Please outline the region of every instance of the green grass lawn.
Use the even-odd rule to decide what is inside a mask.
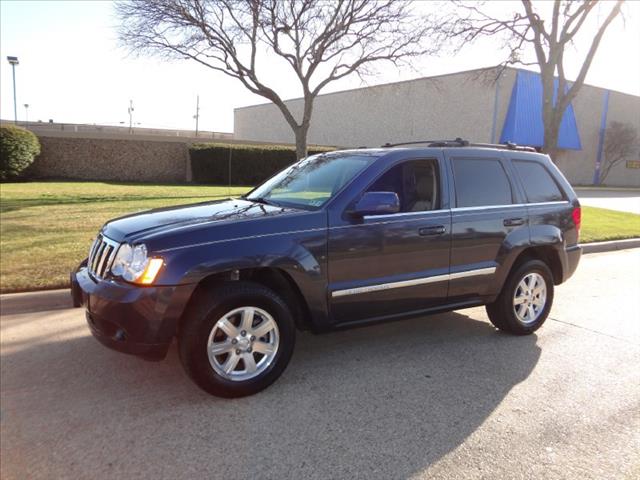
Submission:
[[[31,183],[0,183],[0,289],[3,293],[38,289],[67,287],[69,270],[86,257],[91,242],[102,225],[109,219],[129,213],[166,206],[193,203],[239,195],[247,191],[249,187],[228,187],[168,185],[152,185],[88,182],[35,182]],[[588,242],[623,238],[640,237],[640,215],[588,207],[583,207],[581,242]]]
[[[39,289],[67,287],[69,271],[87,256],[90,243],[102,225],[109,219],[126,214],[166,206],[202,202],[207,200],[238,196],[247,191],[249,187],[232,187],[130,184],[90,182],[34,182],[30,183],[0,183],[0,289],[1,293]]]
[[[582,225],[580,237],[580,242],[584,243],[640,237],[640,215],[586,206],[582,206]]]

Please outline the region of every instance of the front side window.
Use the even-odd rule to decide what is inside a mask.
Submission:
[[[485,206],[508,205],[512,204],[512,192],[509,180],[499,160],[493,159],[452,159],[456,196],[456,207],[468,207]]]
[[[522,182],[528,201],[533,203],[540,202],[559,201],[563,200],[563,196],[558,186],[544,166],[536,162],[530,161],[513,161],[516,170]]]
[[[400,199],[401,213],[435,210],[439,208],[438,179],[436,162],[432,160],[412,160],[400,164],[393,167],[376,180],[366,191],[373,192],[395,192]]]
[[[376,160],[377,155],[369,154],[363,154],[325,153],[306,158],[292,165],[253,190],[246,198],[250,200],[281,205],[314,209],[319,208],[337,193],[361,171]]]

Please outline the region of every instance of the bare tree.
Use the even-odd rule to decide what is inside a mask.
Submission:
[[[600,170],[600,182],[603,183],[613,167],[637,153],[640,148],[638,141],[638,134],[635,128],[631,124],[613,121],[605,131],[604,154],[604,158]]]
[[[561,120],[566,110],[581,88],[605,32],[614,19],[620,14],[623,0],[614,2],[594,0],[570,0],[538,3],[538,9],[545,9],[548,18],[543,18],[543,14],[537,11],[530,0],[521,0],[521,10],[511,13],[507,10],[505,16],[493,14],[486,4],[456,1],[456,15],[440,22],[439,32],[444,38],[455,39],[458,49],[483,37],[501,37],[508,55],[504,64],[536,65],[540,68],[543,90],[542,106],[544,130],[544,141],[543,150],[553,156],[556,151]],[[584,28],[586,22],[600,4],[609,11],[593,35],[576,79],[570,85],[565,74],[565,53],[576,37]],[[533,50],[535,60],[528,62],[524,60],[528,48]],[[554,79],[557,75],[558,85],[554,89]]]
[[[430,52],[432,45],[424,46],[429,29],[423,18],[414,13],[410,2],[386,0],[137,0],[117,2],[116,9],[121,20],[120,39],[135,53],[152,53],[172,57],[192,59],[205,66],[239,80],[248,90],[269,100],[277,106],[294,133],[298,159],[307,155],[307,139],[315,97],[330,83],[354,74],[362,76],[373,73],[376,65],[386,61],[397,66]],[[303,99],[302,112],[298,119],[275,86],[267,84],[265,73],[275,57],[284,60],[300,86]]]

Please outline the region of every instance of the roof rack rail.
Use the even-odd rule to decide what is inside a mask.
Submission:
[[[470,147],[491,148],[522,151],[536,152],[535,148],[528,146],[521,146],[511,142],[507,142],[502,144],[480,143],[472,143],[466,140],[459,138],[459,137],[453,140],[427,140],[396,143],[395,144],[387,143],[382,146],[382,148],[391,148],[399,146],[426,144],[430,147]]]
[[[469,142],[464,140],[460,138],[457,138],[453,140],[425,140],[406,142],[402,142],[393,144],[389,143],[385,143],[381,148],[390,148],[400,146],[409,145],[428,144],[431,146],[450,145],[463,146],[467,146]]]
[[[469,143],[468,147],[469,146],[490,148],[503,149],[521,151],[534,152],[538,151],[534,147],[528,146],[524,146],[516,144],[512,142],[506,142],[502,144],[480,143]]]

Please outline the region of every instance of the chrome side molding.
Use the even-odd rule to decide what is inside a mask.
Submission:
[[[418,278],[410,280],[385,283],[361,287],[340,290],[336,290],[331,293],[332,298],[368,293],[391,289],[408,287],[439,282],[479,276],[491,275],[495,273],[497,267],[488,267],[461,272],[456,272],[447,274]]]

